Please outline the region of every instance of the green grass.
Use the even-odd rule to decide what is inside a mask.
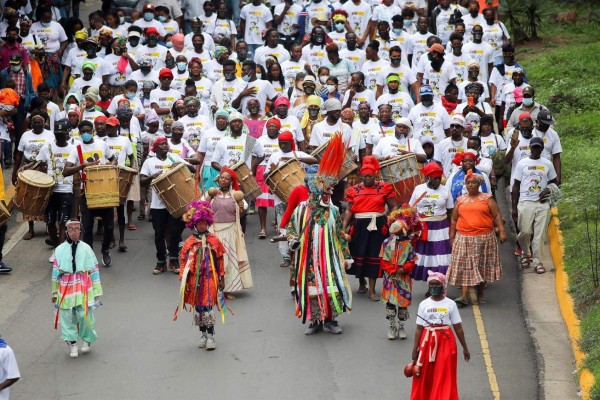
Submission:
[[[581,320],[581,349],[587,354],[585,363],[597,379],[592,391],[591,399],[600,399],[600,289],[593,286],[590,255],[585,218],[586,207],[593,222],[596,205],[600,203],[600,82],[596,78],[598,66],[597,62],[600,52],[600,31],[597,21],[581,21],[573,25],[559,25],[552,21],[549,15],[576,8],[580,17],[587,17],[591,6],[585,2],[563,2],[546,0],[546,6],[543,38],[540,43],[526,43],[518,47],[518,59],[525,67],[530,83],[536,90],[536,99],[551,109],[557,121],[555,128],[560,135],[563,149],[562,158],[562,186],[564,197],[559,205],[559,209],[565,246],[565,257],[564,264],[570,280],[570,290],[576,304],[576,311]]]

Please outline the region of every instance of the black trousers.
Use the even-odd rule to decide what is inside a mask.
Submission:
[[[156,252],[157,263],[160,265],[166,265],[167,248],[171,259],[179,259],[179,244],[182,239],[182,234],[186,224],[180,219],[176,219],[165,209],[149,209],[152,217],[152,223],[154,231],[154,237]],[[169,243],[166,245],[165,236],[165,229],[168,227],[169,233]]]
[[[104,230],[101,250],[103,254],[109,252],[110,243],[113,237],[114,219],[114,207],[88,209],[87,204],[86,195],[81,195],[81,210],[83,230],[83,241],[93,248],[93,232],[94,218],[97,217],[101,218]]]
[[[2,261],[3,255],[3,249],[5,241],[5,238],[7,230],[7,223],[5,223],[0,226],[0,262]]]

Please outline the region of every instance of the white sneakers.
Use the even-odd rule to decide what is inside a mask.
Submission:
[[[204,348],[207,350],[213,350],[216,348],[216,344],[213,335],[208,336],[207,334],[203,332],[198,346],[200,348]]]
[[[207,340],[208,339],[206,333],[202,333],[202,335],[200,341],[198,345],[198,348],[206,348]]]
[[[55,259],[55,252],[53,249],[53,251],[50,257],[49,256],[49,261],[50,263],[54,263]]]
[[[79,354],[78,353],[78,347],[77,343],[69,343],[70,355],[71,358],[77,358]]]
[[[399,335],[399,339],[401,340],[405,340],[407,339],[407,335],[404,329],[403,323],[402,325],[401,323],[398,331]]]
[[[91,348],[90,347],[91,343],[85,341],[84,340],[81,348],[81,352],[85,354],[90,352]]]
[[[388,332],[387,336],[389,340],[395,340],[398,336],[398,330],[393,321],[391,321],[388,331]]]

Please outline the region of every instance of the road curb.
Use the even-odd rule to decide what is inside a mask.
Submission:
[[[590,399],[590,392],[595,380],[593,374],[587,369],[583,367],[584,360],[586,355],[581,350],[579,346],[580,334],[580,321],[574,310],[574,302],[572,297],[569,292],[569,280],[563,264],[564,254],[564,247],[562,231],[560,229],[560,220],[558,216],[558,210],[554,207],[551,211],[551,216],[550,223],[548,227],[548,236],[551,255],[556,271],[556,292],[562,316],[565,321],[568,333],[569,333],[579,375],[579,382],[582,394],[582,399],[586,400]]]

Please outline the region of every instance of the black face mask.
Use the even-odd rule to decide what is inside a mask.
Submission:
[[[87,49],[85,50],[88,56],[88,57],[92,57],[96,56],[96,49]]]
[[[7,37],[6,40],[8,43],[15,43],[17,40],[17,38],[13,37]]]
[[[235,77],[235,72],[225,72],[224,75],[226,81],[231,81],[235,80],[236,76]]]
[[[315,92],[315,88],[311,86],[308,86],[303,88],[305,93],[308,95],[310,95],[314,93]]]
[[[319,110],[313,109],[308,109],[309,116],[314,117],[315,117],[319,114]]]
[[[401,62],[401,59],[400,58],[396,58],[394,59],[390,59],[391,64],[395,67],[399,66]]]
[[[314,40],[315,43],[320,45],[321,44],[324,42],[325,38],[323,36],[319,35],[315,35]]]
[[[139,39],[137,38],[133,39],[133,38],[129,40],[130,45],[133,47],[134,47],[138,46],[139,42]]]
[[[192,117],[196,117],[198,114],[198,110],[192,112],[188,111],[187,114],[188,116],[194,118]]]
[[[436,58],[431,61],[431,65],[432,67],[435,71],[439,71],[441,68],[444,62],[444,59],[442,58]]]
[[[175,60],[173,59],[168,59],[165,61],[165,65],[169,68],[171,68],[175,66]]]
[[[538,121],[536,128],[539,131],[544,133],[547,132],[550,127],[551,126],[543,123],[539,123]]]
[[[462,50],[462,46],[452,46],[452,49],[453,53],[457,54],[461,52]]]
[[[525,129],[520,129],[521,135],[522,133],[523,138],[528,139],[532,138],[532,130],[531,128],[527,128]]]
[[[431,107],[433,104],[433,99],[422,99],[422,105],[426,107]]]

